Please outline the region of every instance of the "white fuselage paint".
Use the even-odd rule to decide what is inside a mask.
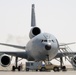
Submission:
[[[48,54],[49,56],[49,58],[50,60],[54,58],[56,55],[59,49],[59,45],[57,39],[52,35],[48,33],[43,33],[39,34],[31,39],[27,44],[26,46],[26,50],[28,54],[28,58],[29,57],[31,56],[34,60],[38,61],[42,60],[46,60]],[[46,50],[45,47],[45,45],[51,45],[51,49],[50,50]],[[44,41],[45,40],[47,41]]]

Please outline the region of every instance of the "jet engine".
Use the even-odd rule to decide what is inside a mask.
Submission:
[[[11,60],[9,56],[5,54],[4,54],[0,56],[0,65],[4,67],[6,67],[10,65],[10,62]]]
[[[71,62],[73,67],[74,67],[75,70],[76,68],[76,54],[75,56],[71,58]]]
[[[29,35],[30,39],[31,39],[37,35],[41,33],[41,32],[40,28],[36,27],[35,27],[31,29]]]

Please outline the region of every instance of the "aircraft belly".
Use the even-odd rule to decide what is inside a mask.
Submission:
[[[32,57],[36,60],[40,60],[45,59],[45,54],[47,53],[40,48],[36,48],[36,46],[34,49],[30,50],[30,53]]]
[[[49,50],[51,51],[42,50],[38,48],[39,49],[34,50],[36,49],[31,50],[31,55],[34,59],[39,61],[40,60],[46,60],[47,56],[45,55],[49,55],[49,58],[50,60],[54,58],[56,55],[58,51],[56,50]]]

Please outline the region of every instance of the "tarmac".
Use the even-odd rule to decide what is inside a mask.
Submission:
[[[11,71],[12,64],[11,66],[10,64],[10,66],[6,68],[5,67],[1,67],[0,65],[0,75],[76,75],[76,70],[72,70],[74,69],[72,67],[68,68],[67,67],[67,71],[63,71],[55,72],[52,70],[47,72],[43,72],[37,71],[39,72],[34,71],[30,71],[26,72],[25,69],[21,71],[17,71],[17,70],[13,72],[14,71]]]
[[[20,71],[16,70],[17,71],[11,71],[11,66],[7,68],[5,69],[6,68],[1,68],[4,70],[0,70],[0,75],[76,75],[76,70],[73,70],[73,68],[68,68],[67,71],[63,71],[55,72],[53,70],[45,72],[43,72],[37,71],[39,72],[34,71],[30,71],[26,72],[25,70]],[[9,69],[8,70],[8,68],[9,68]]]
[[[1,70],[0,75],[76,75],[76,71],[71,71],[61,72],[63,71],[57,72],[52,72],[54,71],[48,72],[16,72],[6,71],[2,71]]]

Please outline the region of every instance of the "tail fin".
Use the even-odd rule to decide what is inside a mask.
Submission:
[[[35,11],[34,8],[35,8],[34,4],[32,4],[32,8],[31,19],[31,27],[37,26],[36,25],[35,15]]]

